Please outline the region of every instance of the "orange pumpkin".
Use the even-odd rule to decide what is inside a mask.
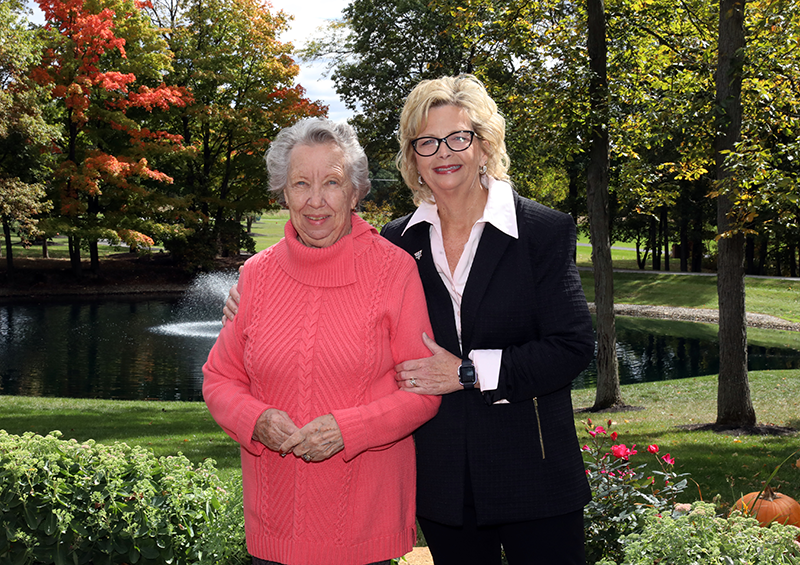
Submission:
[[[800,503],[788,496],[774,491],[768,485],[762,493],[754,492],[745,495],[735,503],[734,509],[755,517],[763,527],[775,522],[782,524],[791,525],[800,528]]]

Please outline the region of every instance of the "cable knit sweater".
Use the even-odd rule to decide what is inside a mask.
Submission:
[[[241,445],[247,546],[253,556],[289,565],[359,565],[398,557],[410,551],[415,540],[415,448],[410,433],[436,413],[441,399],[397,390],[394,367],[399,361],[431,355],[420,339],[423,331],[431,335],[423,290],[413,258],[378,235],[367,223],[354,214],[352,232],[328,248],[307,248],[299,242],[291,222],[287,222],[283,240],[247,261],[239,279],[242,298],[238,315],[222,329],[205,365],[203,391],[209,410],[224,431]],[[270,407],[285,411],[299,428],[320,415],[332,413],[341,429],[345,448],[325,462],[307,463],[291,454],[283,458],[252,438],[257,418]]]

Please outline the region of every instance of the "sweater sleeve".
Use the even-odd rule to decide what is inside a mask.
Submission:
[[[222,329],[203,367],[203,396],[211,415],[227,434],[249,452],[257,456],[267,448],[253,438],[256,422],[262,413],[271,407],[254,397],[250,391],[250,379],[244,367],[244,350],[245,342],[243,332],[248,323],[253,287],[251,283],[253,266],[246,264],[240,276],[238,285],[242,296],[239,311],[233,321],[228,321]]]
[[[408,436],[417,428],[435,415],[441,402],[441,397],[416,394],[398,389],[389,394],[363,405],[332,412],[342,433],[344,441],[344,460],[348,461],[367,450],[384,448]],[[395,364],[410,359],[429,357],[431,353],[422,341],[422,332],[433,336],[427,312],[427,307],[421,282],[412,258],[404,254],[402,263],[405,268],[398,275],[385,295],[389,301],[391,349]],[[393,380],[395,372],[393,367],[390,371]]]

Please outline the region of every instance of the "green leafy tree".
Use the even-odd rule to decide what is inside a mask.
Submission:
[[[616,177],[615,191],[619,209],[614,223],[630,238],[644,243],[644,256],[640,258],[640,268],[644,268],[647,254],[652,252],[654,268],[660,269],[663,255],[665,269],[669,266],[669,234],[675,232],[682,252],[681,270],[689,270],[690,249],[696,250],[691,270],[700,271],[699,260],[702,256],[704,216],[709,217],[710,212],[706,197],[710,187],[713,158],[713,55],[716,44],[716,13],[714,4],[689,0],[680,3],[655,1],[649,2],[622,0],[609,6],[610,69],[613,104],[617,111],[611,114]]]
[[[791,277],[797,275],[796,253],[800,242],[798,194],[797,185],[800,178],[800,115],[800,92],[797,87],[800,76],[800,55],[795,46],[800,39],[800,21],[792,3],[779,0],[750,1],[746,14],[748,34],[745,50],[746,63],[742,79],[742,138],[727,155],[726,163],[737,183],[721,187],[724,194],[731,199],[733,208],[729,220],[734,227],[742,229],[746,238],[746,261],[748,274],[766,274],[767,262],[772,261],[775,274],[780,274],[787,262]],[[758,267],[754,266],[757,242],[761,248]]]
[[[51,204],[47,199],[43,180],[47,172],[47,159],[41,155],[57,137],[56,133],[46,122],[42,109],[46,105],[45,92],[28,79],[29,71],[40,59],[42,46],[34,31],[26,28],[22,4],[18,2],[2,2],[0,6],[0,213],[5,241],[7,274],[12,277],[14,268],[12,242],[13,230],[17,231],[25,242],[39,234],[38,224],[39,216],[50,208]]]
[[[172,189],[185,200],[188,213],[184,221],[192,230],[191,237],[167,240],[168,247],[192,265],[205,265],[218,253],[236,253],[251,240],[240,224],[246,214],[265,210],[275,205],[268,193],[263,155],[271,139],[283,128],[304,117],[325,115],[328,107],[305,98],[303,88],[293,83],[299,70],[291,56],[292,45],[279,42],[278,36],[289,25],[284,13],[271,13],[268,5],[258,0],[190,0],[186,1],[157,1],[149,11],[150,18],[160,28],[175,57],[171,79],[194,93],[194,103],[171,114],[170,129],[182,136],[190,151],[175,157],[166,166],[177,181]]]

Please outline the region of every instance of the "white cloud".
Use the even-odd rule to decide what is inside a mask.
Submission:
[[[341,18],[343,9],[349,4],[349,0],[270,0],[274,9],[283,11],[294,18],[289,24],[290,28],[280,39],[286,42],[290,42],[297,48],[301,48],[311,38],[318,35],[318,28],[322,27],[330,20]],[[329,118],[336,121],[344,120],[352,116],[352,111],[346,108],[334,90],[333,82],[328,78],[322,76],[326,66],[322,63],[313,64],[300,62],[301,70],[297,82],[306,89],[306,96],[312,100],[318,100],[329,106]]]

